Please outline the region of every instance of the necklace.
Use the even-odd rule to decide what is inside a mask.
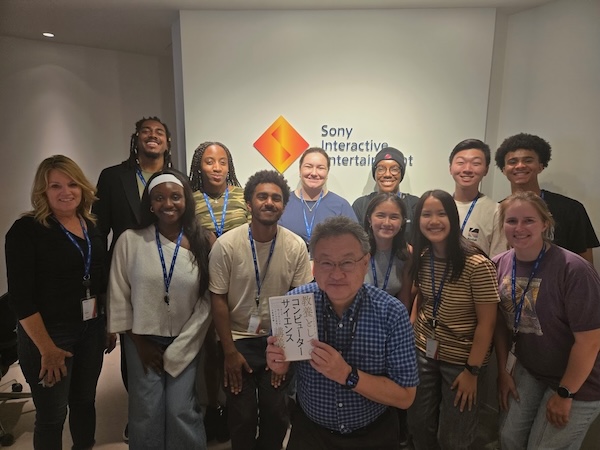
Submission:
[[[216,197],[210,194],[207,194],[207,195],[211,202],[216,204],[222,198],[224,194],[224,192],[220,193],[216,196]]]
[[[301,201],[311,213],[312,213],[314,209],[318,206],[322,198],[324,193],[322,189],[317,200],[310,200],[308,201],[312,203],[312,207],[308,205],[310,204],[305,200],[302,191],[300,189],[299,194]]]

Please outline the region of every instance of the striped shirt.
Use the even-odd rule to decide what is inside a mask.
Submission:
[[[449,363],[462,365],[467,362],[470,353],[477,324],[477,318],[475,304],[498,303],[499,299],[495,267],[489,259],[482,255],[473,255],[467,257],[461,277],[455,282],[450,282],[448,275],[443,287],[437,313],[437,327],[435,331],[435,338],[439,343],[439,359]],[[433,315],[433,300],[430,267],[430,253],[429,249],[424,252],[419,273],[419,289],[423,299],[415,328],[416,344],[418,349],[425,352],[427,338],[433,338],[433,329],[431,323]],[[434,258],[435,289],[437,294],[446,266],[446,260]],[[484,365],[488,363],[489,351],[485,358]]]
[[[224,226],[224,231],[226,232],[239,226],[250,222],[251,216],[247,208],[244,198],[244,192],[241,187],[233,186],[228,186],[229,190],[227,207]],[[194,196],[196,203],[195,213],[201,224],[205,229],[215,232],[215,226],[208,209],[203,193],[199,191],[195,191]],[[224,194],[215,199],[209,197],[214,216],[218,226],[221,226],[222,215],[224,198]]]
[[[346,310],[341,319],[336,315],[323,291],[314,282],[294,289],[291,293],[314,293],[319,340],[325,341],[325,321],[327,321],[327,343],[340,351],[346,362],[357,369],[373,375],[385,376],[402,387],[412,387],[418,385],[418,376],[413,333],[406,309],[396,298],[373,286],[365,284],[359,291],[350,307]],[[314,422],[326,428],[346,434],[370,424],[386,411],[387,406],[374,402],[351,390],[347,390],[340,384],[327,378],[313,369],[308,361],[295,362],[298,400],[303,411]],[[352,325],[353,318],[357,324],[354,339],[351,339]],[[356,309],[360,303],[358,317],[354,318]]]

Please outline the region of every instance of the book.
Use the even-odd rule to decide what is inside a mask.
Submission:
[[[277,337],[276,345],[283,348],[285,352],[286,361],[293,361],[306,360],[310,359],[313,347],[311,344],[311,339],[318,339],[317,323],[315,310],[314,295],[312,292],[307,294],[300,294],[270,297],[269,301],[272,335]]]

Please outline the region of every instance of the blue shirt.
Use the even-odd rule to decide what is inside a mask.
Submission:
[[[341,319],[337,316],[325,294],[314,282],[294,289],[290,293],[314,293],[319,340],[324,341],[327,333],[327,343],[340,351],[346,362],[359,370],[374,375],[385,376],[404,388],[418,385],[418,372],[413,331],[406,309],[396,298],[373,286],[365,284],[359,291],[353,303],[344,313]],[[351,390],[346,389],[338,383],[327,378],[313,369],[308,361],[294,362],[297,379],[297,398],[302,409],[311,420],[324,427],[344,434],[349,433],[372,423],[387,409],[386,405],[374,402]],[[353,319],[357,322],[354,339],[351,339]],[[355,314],[358,305],[359,309],[356,319]]]

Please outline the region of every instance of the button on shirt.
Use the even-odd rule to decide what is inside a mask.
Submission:
[[[314,293],[319,340],[325,341],[325,320],[327,320],[327,343],[340,351],[346,362],[356,368],[369,374],[385,376],[403,387],[412,387],[418,385],[418,373],[413,332],[406,309],[398,300],[385,292],[371,285],[363,285],[352,304],[340,319],[334,312],[324,292],[319,289],[316,283],[311,283],[292,290],[291,294]],[[297,375],[297,392],[299,404],[307,416],[316,423],[331,430],[346,434],[371,424],[386,410],[387,406],[372,401],[334,381],[330,380],[312,368],[307,360],[294,363]],[[356,308],[360,303],[354,339],[351,338]]]

